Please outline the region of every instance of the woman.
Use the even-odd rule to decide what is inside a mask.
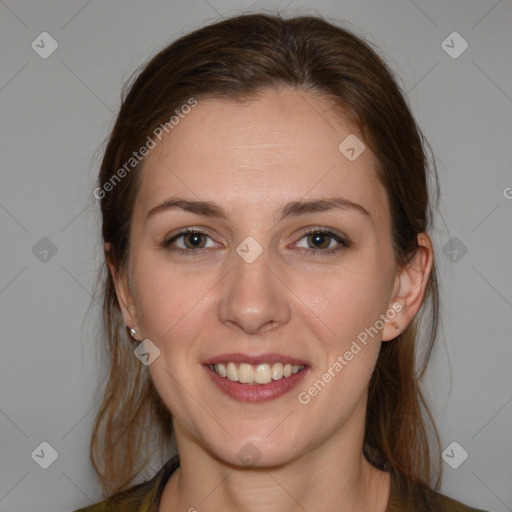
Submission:
[[[440,475],[427,439],[427,421],[432,421],[418,385],[438,330],[438,292],[432,244],[428,234],[432,218],[425,142],[390,71],[369,45],[348,31],[315,17],[292,18],[258,14],[227,19],[184,36],[152,58],[129,88],[106,149],[95,194],[101,202],[105,248],[104,315],[109,375],[91,442],[91,461],[109,498],[82,511],[269,510],[474,511],[436,492]],[[134,485],[154,455],[167,462],[150,481]],[[415,369],[415,350],[425,353],[424,367]],[[178,454],[170,459],[173,432]]]

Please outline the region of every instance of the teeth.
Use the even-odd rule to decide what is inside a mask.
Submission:
[[[277,363],[272,366],[272,379],[275,380],[279,380],[284,377],[283,376],[283,366],[281,363]]]
[[[303,366],[278,363],[271,364],[263,363],[255,366],[245,363],[241,363],[238,365],[233,362],[229,362],[225,364],[220,363],[215,365],[209,365],[210,368],[222,377],[234,382],[238,382],[246,384],[265,384],[288,377],[293,374],[297,373],[305,367]]]
[[[226,377],[227,376],[227,372],[226,368],[223,364],[220,364],[216,365],[216,370],[218,374],[222,377]]]
[[[259,364],[256,369],[254,381],[259,384],[266,384],[272,381],[271,369],[269,365],[270,364]]]
[[[233,362],[229,362],[227,366],[227,378],[232,381],[236,381],[235,382],[239,380],[238,372],[238,368],[236,366]]]
[[[255,373],[252,366],[248,364],[243,363],[239,365],[238,374],[238,378],[239,382],[244,383],[250,383],[254,382],[254,375]]]

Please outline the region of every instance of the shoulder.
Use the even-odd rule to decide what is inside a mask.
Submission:
[[[436,493],[439,504],[442,506],[441,510],[447,512],[487,512],[480,509],[476,509],[464,504],[461,502],[449,497],[439,493]]]
[[[124,491],[120,492],[101,501],[86,507],[75,510],[74,512],[152,512],[157,510],[159,501],[165,485],[171,475],[179,465],[179,459],[177,455],[169,460],[150,480],[136,485]]]
[[[416,484],[411,487],[405,486],[402,480],[393,474],[391,481],[391,492],[388,507],[385,512],[487,512],[480,509],[473,508],[463,503],[434,490],[424,485]]]
[[[151,480],[135,486],[125,491],[112,496],[94,504],[74,511],[75,512],[143,512],[150,509],[144,504],[150,499],[153,489],[152,480]]]
[[[104,500],[93,505],[75,510],[74,512],[107,512],[109,509],[107,502],[107,500]]]

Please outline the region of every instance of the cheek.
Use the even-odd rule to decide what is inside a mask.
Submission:
[[[365,403],[364,397],[380,351],[382,319],[379,322],[379,315],[385,312],[384,291],[386,290],[385,283],[379,279],[379,272],[342,272],[323,282],[323,290],[310,295],[310,300],[308,304],[310,325],[323,334],[318,337],[322,345],[317,348],[323,352],[323,356],[311,376],[297,392],[297,401],[313,416],[323,417],[323,428],[329,431],[338,429],[352,412]],[[304,287],[303,294],[308,290]],[[327,409],[329,414],[324,416]]]
[[[331,345],[335,345],[339,350],[366,329],[374,325],[381,314],[385,312],[389,291],[388,281],[384,269],[380,270],[369,258],[366,262],[361,257],[357,266],[348,264],[341,266],[332,272],[314,275],[310,273],[295,277],[290,287],[295,291],[300,300],[296,303],[302,306],[304,313],[317,327],[319,335]]]
[[[180,268],[166,264],[153,258],[148,257],[144,262],[142,257],[134,268],[135,302],[140,327],[145,336],[153,341],[159,346],[160,350],[169,352],[178,350],[182,348],[191,348],[193,342],[204,329],[205,321],[205,316],[211,308],[209,304],[210,292],[219,280],[216,273],[199,270],[191,265]]]

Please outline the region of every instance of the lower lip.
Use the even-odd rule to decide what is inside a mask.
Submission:
[[[225,377],[220,376],[206,365],[203,366],[212,380],[221,391],[235,400],[246,402],[262,402],[276,399],[290,391],[304,378],[309,369],[307,366],[298,372],[287,377],[265,384],[257,384],[253,385],[234,382]]]

